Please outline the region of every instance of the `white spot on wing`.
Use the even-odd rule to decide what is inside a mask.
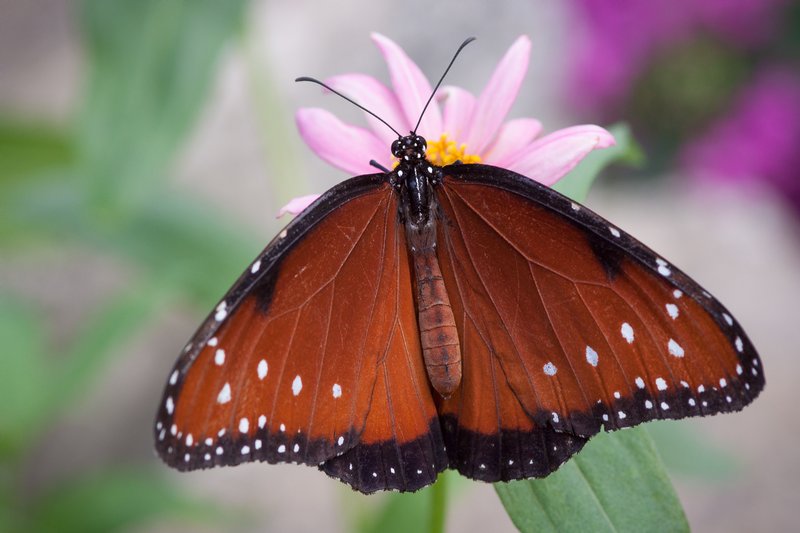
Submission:
[[[660,407],[661,405],[662,410],[667,410],[669,409],[669,405],[665,402],[661,402]]]
[[[679,316],[679,310],[678,308],[675,304],[669,303],[665,306],[669,316],[674,320]]]
[[[671,270],[667,267],[668,263],[662,259],[660,258],[656,258],[656,262],[658,266],[657,270],[660,274],[664,276],[668,276],[671,274]]]
[[[667,389],[667,384],[665,380],[660,377],[656,379],[656,385],[658,389],[658,390],[662,391]]]
[[[337,442],[339,446],[343,445],[344,441],[344,437],[342,436],[340,436],[337,441]]]
[[[632,327],[628,322],[624,322],[621,327],[621,333],[623,337],[630,345],[634,340],[634,331]]]
[[[298,396],[302,389],[302,382],[301,378],[298,374],[294,379],[292,383],[292,391],[294,396]]]
[[[621,419],[625,419],[626,418],[626,414],[622,411],[619,411],[618,413],[618,417]]]
[[[668,349],[670,354],[674,356],[679,358],[684,357],[684,350],[674,339],[670,339],[668,343]]]
[[[332,388],[332,392],[333,398],[338,398],[342,396],[342,390],[341,386],[337,383],[335,383]]]
[[[683,295],[682,291],[675,289],[673,292],[673,296],[677,299],[681,298],[682,294]]]
[[[231,400],[231,389],[230,384],[226,382],[223,387],[220,391],[217,398],[217,403],[221,404],[225,404]]]
[[[257,450],[261,449],[262,445],[262,440],[260,439],[256,439],[254,443],[254,446],[256,450]]]
[[[286,449],[285,445],[281,444],[277,449],[278,453],[283,453],[287,450]]]
[[[743,352],[743,342],[741,338],[737,336],[735,340],[735,346],[738,352]]]
[[[727,386],[727,382],[725,378],[721,378],[719,381],[720,387],[723,388]]]
[[[258,364],[257,369],[257,374],[259,379],[262,380],[266,377],[268,370],[268,365],[266,361],[267,360],[262,359]]]
[[[247,433],[249,430],[249,420],[245,417],[240,419],[239,426],[239,431],[242,433]]]
[[[724,319],[728,324],[729,326],[733,326],[733,321],[732,317],[728,314],[724,312],[723,311],[722,315]]]
[[[179,374],[178,370],[174,370],[169,379],[169,384],[171,385],[175,385],[177,381]]]
[[[743,373],[743,369],[741,365],[739,364],[737,364],[736,367],[736,371],[738,375],[741,375]]]
[[[217,337],[212,337],[207,341],[207,345],[212,347],[216,347],[218,343],[218,341]]]
[[[586,359],[589,364],[595,367],[598,365],[599,359],[597,352],[588,345],[586,348]]]
[[[255,261],[251,267],[251,273],[255,274],[260,269],[261,265],[261,261],[260,259],[256,261]]]
[[[554,423],[558,423],[559,421],[559,417],[557,413],[555,412],[553,412],[552,415],[552,419]]]
[[[652,409],[653,405],[651,401],[650,400],[646,400],[645,403],[645,407],[648,409]]]
[[[266,423],[267,420],[265,414],[264,416],[263,414],[259,416],[258,421],[258,426],[261,430],[262,429],[265,427]]]
[[[227,302],[223,301],[216,307],[215,320],[219,322],[223,320],[227,317]]]
[[[166,407],[167,413],[171,415],[174,411],[174,402],[171,396],[167,398],[166,403]]]
[[[609,230],[611,234],[615,237],[619,238],[620,237],[620,233],[618,229],[612,226],[609,226]]]
[[[556,374],[557,370],[556,366],[551,362],[547,362],[543,367],[543,370],[545,374],[549,376],[553,376]]]
[[[248,445],[244,445],[241,449],[241,453],[242,455],[246,455],[249,454],[250,450],[250,448]]]
[[[619,391],[615,391],[613,394],[613,395],[616,399],[620,399],[621,397],[621,395]]]
[[[640,377],[635,378],[635,382],[638,388],[643,389],[645,388],[645,384],[644,380]]]
[[[215,355],[214,359],[215,363],[217,366],[221,366],[224,364],[225,360],[225,351],[222,349],[217,349]]]

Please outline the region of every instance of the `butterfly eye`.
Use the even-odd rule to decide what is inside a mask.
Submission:
[[[393,140],[391,147],[391,152],[393,156],[400,158],[402,155],[402,150],[401,141],[402,140],[398,139],[394,141]]]

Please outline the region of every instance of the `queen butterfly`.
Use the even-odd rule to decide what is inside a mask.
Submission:
[[[673,419],[742,410],[765,386],[759,357],[739,324],[717,300],[669,262],[589,209],[526,177],[504,169],[480,164],[434,165],[425,158],[426,142],[415,130],[393,142],[390,150],[399,162],[393,170],[351,178],[327,191],[280,232],[240,277],[187,344],[168,379],[155,424],[156,449],[165,463],[182,471],[254,461],[293,462],[315,466],[364,493],[388,489],[413,491],[432,483],[443,469],[454,468],[467,477],[490,482],[546,476],[579,450],[595,434],[658,419]]]

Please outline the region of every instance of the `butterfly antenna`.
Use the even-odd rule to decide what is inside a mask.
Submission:
[[[428,107],[441,84],[445,78],[456,59],[464,47],[476,39],[475,37],[469,37],[459,46],[450,62],[436,85],[433,90],[420,115],[413,132],[415,134]]]
[[[310,77],[299,77],[294,80],[297,82],[311,82],[319,85],[337,95],[375,118],[385,125],[401,138],[403,136],[383,119],[350,98],[335,90],[321,81]]]

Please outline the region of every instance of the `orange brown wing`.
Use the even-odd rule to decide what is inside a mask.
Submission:
[[[397,198],[382,174],[354,178],[330,190],[274,239],[228,293],[190,341],[168,380],[155,425],[157,451],[166,463],[183,471],[252,461],[297,462],[316,466],[364,492],[390,488],[413,490],[432,482],[446,464],[435,408],[425,377],[419,343],[405,240],[397,218]]]
[[[451,464],[467,476],[490,481],[546,475],[579,449],[588,438],[600,431],[629,427],[648,420],[708,415],[740,409],[754,399],[764,385],[759,358],[741,327],[715,298],[654,252],[586,208],[525,177],[501,169],[479,165],[461,165],[444,168],[445,177],[437,192],[439,206],[439,256],[462,342],[464,378],[460,394],[439,404]]]

